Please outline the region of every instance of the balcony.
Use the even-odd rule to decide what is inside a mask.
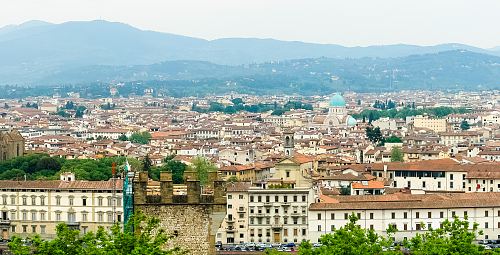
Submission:
[[[293,217],[300,217],[302,214],[298,212],[292,212],[291,215]]]
[[[10,219],[6,218],[8,219],[0,219],[0,226],[5,226],[3,227],[7,226],[10,226],[11,224],[11,223]]]
[[[227,227],[226,230],[227,233],[232,233],[236,232],[236,228],[232,227]]]
[[[246,212],[246,208],[244,207],[239,207],[237,211],[239,212],[237,213],[245,213]]]
[[[235,222],[235,219],[233,218],[227,218],[226,220],[226,224],[227,223],[231,224]]]
[[[266,207],[271,207],[273,204],[270,202],[265,202],[264,205]]]
[[[283,228],[283,224],[278,223],[276,224],[272,224],[272,229],[277,230],[281,230]]]
[[[258,217],[263,217],[267,215],[264,213],[256,213],[255,216]]]
[[[289,206],[292,204],[289,202],[284,202],[280,204],[283,206]]]
[[[67,225],[69,229],[75,230],[79,230],[80,228],[80,222],[76,222],[71,221],[67,222],[66,221],[66,225]]]

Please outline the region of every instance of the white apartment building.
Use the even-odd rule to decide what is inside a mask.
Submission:
[[[371,165],[370,171],[374,176],[388,179],[392,182],[391,186],[395,188],[407,188],[415,190],[434,191],[443,191],[448,192],[465,191],[466,187],[466,175],[470,168],[452,159],[441,159],[439,160],[422,161],[402,163],[397,162],[385,163],[379,163]]]
[[[7,239],[13,235],[25,236],[35,234],[39,234],[43,238],[51,238],[55,236],[56,226],[60,223],[65,223],[74,228],[79,229],[84,233],[88,231],[96,231],[99,226],[110,227],[115,222],[123,221],[122,190],[122,181],[117,179],[114,185],[112,180],[106,181],[85,181],[75,180],[74,175],[67,173],[61,176],[61,180],[35,181],[0,181],[1,213],[0,227],[3,239]]]
[[[254,187],[250,187],[251,184],[237,183],[232,186],[228,185],[227,198],[228,207],[227,215],[217,233],[216,240],[224,244],[255,242],[256,243],[262,243],[300,242],[308,237],[308,209],[310,204],[314,202],[313,190],[309,188],[281,189]]]
[[[378,234],[386,235],[386,231],[390,225],[394,225],[398,230],[395,235],[395,239],[399,241],[413,237],[417,233],[422,232],[430,227],[439,228],[441,223],[446,219],[453,220],[454,215],[462,219],[467,216],[469,221],[478,223],[483,233],[477,239],[500,239],[500,193],[464,193],[440,194],[413,195],[409,194],[399,194],[380,196],[339,196],[335,198],[330,198],[328,202],[322,202],[311,204],[309,211],[309,223],[308,238],[313,242],[317,242],[321,235],[327,234],[349,223],[349,216],[354,213],[359,218],[358,222],[363,228],[375,230]]]

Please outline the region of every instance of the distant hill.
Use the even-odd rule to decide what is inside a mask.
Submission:
[[[246,72],[250,71],[226,66],[234,66],[285,60],[326,57],[338,59],[355,58],[398,58],[413,55],[431,54],[446,51],[461,49],[476,53],[500,55],[500,51],[487,50],[460,44],[445,44],[433,46],[391,45],[360,47],[345,47],[340,45],[282,41],[272,39],[234,38],[219,39],[211,41],[185,36],[141,30],[122,23],[99,21],[68,22],[60,24],[53,24],[40,21],[32,21],[19,25],[0,28],[0,84],[27,84],[42,85],[47,82],[52,83],[71,81],[91,81],[131,76],[144,78],[144,71],[148,71],[146,77],[160,79],[166,78],[150,76],[156,69],[166,65],[159,62],[183,60],[209,62],[225,66],[211,67],[207,70],[229,69],[233,72]],[[206,77],[202,74],[192,75],[173,75],[172,71],[184,65],[188,62],[175,62],[181,66],[168,65],[172,70],[167,71],[169,77]],[[216,75],[228,76],[222,71],[207,75],[215,78]],[[146,69],[136,73],[129,73],[139,69]],[[199,64],[208,67],[211,63]],[[101,70],[99,66],[108,66]],[[166,74],[163,67],[162,75]],[[57,77],[62,78],[58,82]]]
[[[169,61],[151,65],[121,66],[91,66],[64,71],[47,77],[39,83],[56,85],[75,84],[80,86],[55,86],[58,92],[81,91],[82,96],[109,96],[108,84],[120,81],[126,84],[119,87],[121,95],[141,94],[145,88],[154,88],[156,92],[173,96],[192,96],[236,92],[254,94],[291,94],[316,95],[348,90],[363,92],[376,92],[414,89],[423,90],[471,90],[500,89],[500,57],[462,50],[455,50],[436,53],[393,58],[363,58],[355,59],[311,58],[235,66],[221,65],[200,61]],[[38,93],[33,89],[21,93],[19,88],[14,88],[11,96],[45,94],[47,89],[40,89]]]

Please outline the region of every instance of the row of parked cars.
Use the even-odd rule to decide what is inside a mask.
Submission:
[[[226,244],[224,245],[220,243],[216,243],[216,247],[218,250],[227,251],[264,251],[267,249],[274,249],[278,251],[290,252],[295,251],[298,249],[298,245],[294,243],[252,243],[230,244]],[[321,245],[317,244],[312,244],[316,247],[318,247]]]
[[[478,241],[478,244],[482,245],[486,249],[496,249],[500,248],[500,239],[498,240],[482,240]]]

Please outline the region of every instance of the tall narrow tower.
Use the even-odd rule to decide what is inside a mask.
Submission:
[[[284,137],[284,148],[285,156],[287,157],[291,157],[293,156],[294,148],[294,133],[290,131],[286,131],[283,133]]]

